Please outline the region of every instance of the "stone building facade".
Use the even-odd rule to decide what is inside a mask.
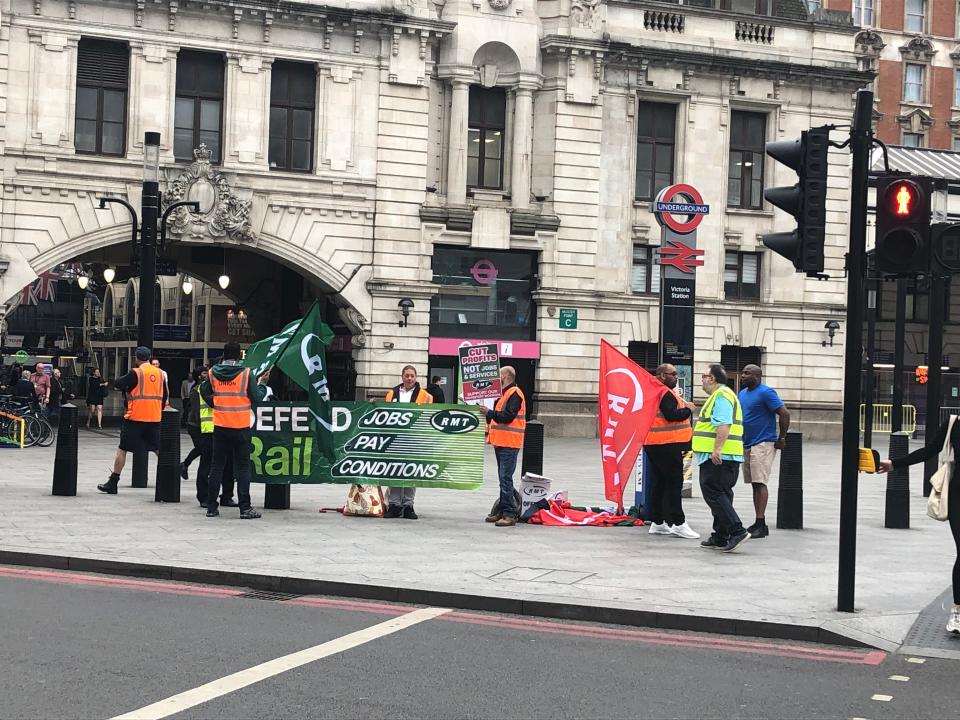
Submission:
[[[182,247],[220,246],[266,256],[304,275],[337,306],[351,333],[357,394],[379,395],[409,362],[453,382],[457,347],[465,340],[496,340],[532,395],[534,411],[554,435],[595,435],[599,339],[604,338],[651,366],[659,336],[656,251],[660,234],[649,207],[660,186],[683,182],[696,186],[712,209],[698,230],[706,264],[698,271],[696,343],[697,364],[723,359],[732,366],[758,360],[809,433],[831,435],[839,418],[843,328],[832,345],[823,326],[843,316],[848,187],[846,151],[831,155],[826,251],[828,280],[807,279],[761,246],[760,234],[791,226],[762,199],[763,186],[791,184],[795,178],[763,155],[764,141],[796,138],[806,127],[850,123],[853,92],[872,77],[857,68],[849,16],[821,12],[813,19],[799,0],[710,0],[681,5],[640,0],[403,0],[347,3],[144,0],[4,0],[0,14],[0,213],[0,295],[8,299],[46,268],[126,241],[130,221],[120,206],[98,209],[97,198],[109,193],[139,206],[144,131],[161,132],[162,190],[203,202],[200,214],[179,213],[170,230]],[[219,179],[207,183],[193,169],[207,161]],[[576,309],[576,328],[559,319]]]

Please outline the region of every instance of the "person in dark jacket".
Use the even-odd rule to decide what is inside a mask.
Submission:
[[[97,420],[98,428],[102,430],[102,425],[103,407],[108,385],[107,381],[101,376],[101,372],[99,368],[94,368],[88,380],[88,384],[86,396],[86,402],[88,406],[88,417],[86,425],[87,429],[90,429],[92,420],[95,414]]]
[[[958,467],[955,463],[953,476],[949,478],[948,497],[948,520],[956,549],[956,557],[952,572],[953,604],[945,629],[951,634],[960,635],[960,480],[958,480]],[[895,468],[902,468],[923,462],[936,456],[941,450],[946,442],[949,425],[949,420],[942,424],[936,436],[929,440],[925,446],[903,457],[885,460],[880,463],[879,472],[886,473]],[[954,458],[960,458],[960,419],[954,422],[950,437]]]
[[[523,445],[526,423],[526,407],[525,396],[516,384],[516,372],[512,366],[505,366],[500,369],[502,392],[493,409],[487,410],[486,415],[488,426],[487,442],[493,445],[497,463],[500,491],[499,508],[486,517],[486,522],[494,523],[498,527],[508,527],[516,525],[519,509],[515,503],[513,478],[519,453]]]
[[[430,382],[427,386],[427,392],[433,396],[433,402],[437,404],[446,404],[445,394],[440,384],[441,378],[436,375],[432,377]]]

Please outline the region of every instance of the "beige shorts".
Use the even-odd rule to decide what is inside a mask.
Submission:
[[[744,450],[744,457],[743,472],[746,483],[768,484],[776,453],[775,442],[765,442]]]

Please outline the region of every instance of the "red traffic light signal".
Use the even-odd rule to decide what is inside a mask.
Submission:
[[[889,214],[898,220],[905,221],[913,220],[923,202],[921,192],[916,183],[909,180],[899,180],[886,187],[883,200]]]

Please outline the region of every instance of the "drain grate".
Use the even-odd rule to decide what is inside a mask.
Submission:
[[[302,597],[302,595],[279,592],[259,590],[252,590],[238,596],[242,598],[271,601],[284,601]]]

